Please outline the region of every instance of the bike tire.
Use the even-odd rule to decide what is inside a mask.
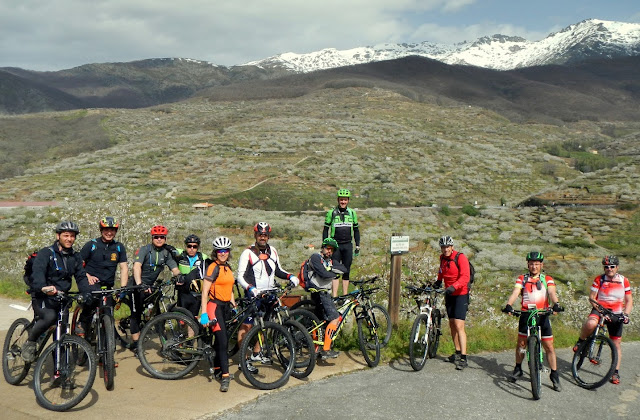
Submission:
[[[359,345],[368,366],[373,368],[373,367],[377,366],[380,360],[380,344],[378,335],[371,319],[367,313],[363,318],[359,318],[357,321],[358,335]]]
[[[17,385],[27,376],[31,363],[25,362],[21,355],[23,345],[27,341],[30,329],[29,327],[30,321],[25,318],[19,318],[12,323],[5,337],[3,347],[2,364],[4,377],[7,383],[13,385]]]
[[[441,329],[442,315],[439,309],[434,308],[432,312],[432,326],[429,333],[428,340],[428,352],[429,358],[434,358],[437,356],[437,352],[439,345],[441,333]]]
[[[316,305],[315,304],[312,300],[308,299],[304,299],[297,302],[289,308],[289,312],[298,309],[304,309],[309,311],[314,312],[315,310]]]
[[[378,304],[373,304],[371,308],[372,315],[373,319],[376,324],[378,333],[380,340],[380,347],[383,348],[387,346],[391,337],[392,331],[392,324],[390,316],[387,310],[382,305]],[[384,336],[381,334],[384,333]]]
[[[583,388],[588,389],[595,389],[606,383],[611,377],[617,364],[618,358],[618,354],[615,345],[611,339],[603,335],[599,335],[595,337],[591,337],[580,344],[572,359],[572,374],[578,385]]]
[[[240,367],[246,379],[255,387],[261,390],[269,390],[278,388],[286,384],[295,365],[295,350],[292,337],[284,326],[271,322],[264,322],[263,326],[255,325],[243,338],[240,350]],[[255,347],[260,349],[260,355],[267,358],[260,362],[251,362],[259,371],[253,375],[249,372],[247,363]],[[294,362],[281,363],[285,358]]]
[[[113,320],[109,314],[102,314],[100,322],[101,324],[99,328],[100,334],[100,342],[103,347],[102,362],[102,375],[106,389],[110,391],[114,389],[116,369],[115,366],[115,358],[114,354],[115,350],[115,330]]]
[[[188,316],[181,312],[167,312],[151,319],[142,330],[138,345],[138,355],[143,368],[156,379],[173,380],[181,378],[191,372],[202,358],[203,352],[199,335],[200,328],[191,314]]]
[[[306,329],[313,341],[316,355],[322,348],[324,337],[324,325],[314,313],[305,309],[298,309],[289,311],[290,318],[302,324]]]
[[[416,371],[420,371],[425,366],[428,354],[429,346],[428,336],[430,335],[430,331],[428,323],[428,314],[418,314],[413,324],[410,337],[409,348],[409,360],[412,368]]]
[[[82,338],[70,335],[65,335],[60,342],[54,342],[45,349],[39,357],[34,370],[34,381],[33,386],[37,402],[44,408],[54,411],[65,411],[75,406],[83,400],[92,388],[96,373],[96,357],[90,345]],[[56,372],[55,356],[59,346],[61,368]],[[77,355],[84,353],[86,360],[84,367],[77,364]]]
[[[310,375],[316,364],[316,355],[314,342],[311,336],[303,324],[290,318],[282,324],[287,328],[293,339],[295,350],[295,361],[291,376],[298,379],[302,379]],[[286,359],[284,362],[287,363]]]
[[[539,339],[534,336],[529,336],[527,342],[528,355],[529,359],[528,361],[530,373],[530,377],[532,393],[535,400],[540,400],[542,390],[541,387],[541,374],[542,370],[541,361],[541,348]]]

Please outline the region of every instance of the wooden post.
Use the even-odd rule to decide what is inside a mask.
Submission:
[[[399,314],[401,282],[402,254],[391,254],[391,267],[389,291],[389,295],[388,310],[392,324],[397,326],[399,319]]]

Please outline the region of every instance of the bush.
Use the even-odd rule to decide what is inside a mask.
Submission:
[[[474,217],[480,214],[480,211],[474,206],[470,204],[467,204],[462,207],[462,212],[467,215],[473,217]]]

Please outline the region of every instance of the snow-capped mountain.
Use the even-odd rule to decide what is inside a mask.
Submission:
[[[399,58],[414,55],[430,58],[449,64],[470,65],[499,70],[506,70],[548,64],[567,64],[590,58],[601,58],[640,55],[640,24],[589,19],[570,26],[539,41],[529,41],[522,38],[499,35],[483,37],[471,43],[467,42],[453,45],[447,45],[424,42],[417,44],[383,44],[340,51],[332,48],[306,54],[286,53],[245,64],[268,68],[280,67],[291,71],[303,73],[338,67]]]

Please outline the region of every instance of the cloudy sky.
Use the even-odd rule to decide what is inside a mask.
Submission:
[[[426,41],[449,44],[495,34],[516,35],[533,41],[541,39],[550,33],[589,18],[627,22],[640,22],[640,3],[636,0],[553,0],[522,1],[511,0],[180,0],[0,0],[0,67],[11,66],[34,70],[60,70],[89,63],[130,61],[149,58],[174,57],[191,58],[228,66],[245,63],[285,52],[306,53],[326,48],[346,49],[383,43],[421,42]]]

